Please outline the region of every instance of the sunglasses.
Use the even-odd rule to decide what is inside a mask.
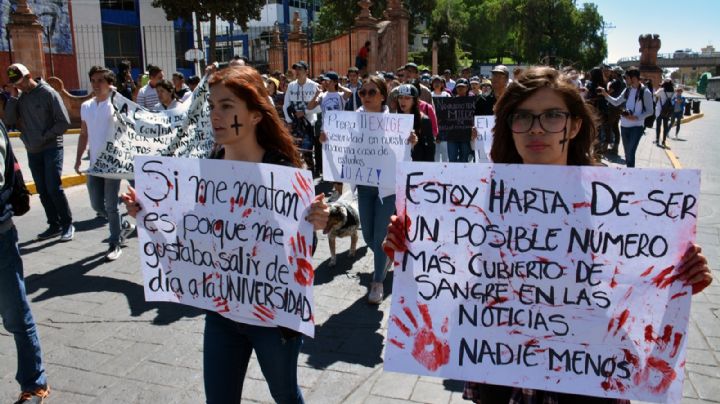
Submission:
[[[358,95],[363,98],[367,96],[372,97],[376,96],[379,92],[378,90],[373,88],[368,90],[362,89],[358,91]]]

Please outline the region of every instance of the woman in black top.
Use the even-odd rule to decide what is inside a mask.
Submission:
[[[302,337],[298,332],[282,327],[266,327],[235,322],[214,312],[207,312],[205,321],[204,342],[204,377],[207,403],[240,403],[243,383],[250,357],[254,350],[273,399],[279,403],[304,403],[297,381],[297,363]],[[209,100],[211,121],[218,149],[214,157],[229,160],[284,165],[298,168],[302,166],[299,153],[288,131],[269,101],[268,94],[259,72],[250,67],[243,66],[220,70],[209,79],[210,93]],[[317,195],[306,218],[316,230],[323,229],[327,222],[329,211],[322,195]],[[128,212],[134,216],[140,208],[136,201],[134,189],[122,196],[128,206]]]
[[[414,85],[408,84],[404,84],[398,87],[398,95],[397,99],[398,105],[398,112],[408,114],[414,115],[414,121],[413,130],[417,138],[417,142],[413,147],[411,153],[413,161],[433,162],[435,155],[435,141],[432,130],[432,125],[429,117],[420,111],[418,105],[419,91]]]

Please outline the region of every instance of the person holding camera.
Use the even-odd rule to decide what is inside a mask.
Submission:
[[[598,92],[611,104],[617,106],[626,105],[621,114],[621,134],[622,142],[625,154],[626,167],[635,167],[635,155],[640,139],[644,133],[644,122],[646,118],[654,113],[653,106],[653,94],[640,82],[640,71],[635,67],[631,67],[625,72],[625,77],[628,82],[628,87],[617,97],[611,97],[607,92],[605,88],[598,88]]]

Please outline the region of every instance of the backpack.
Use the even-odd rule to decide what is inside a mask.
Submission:
[[[662,118],[668,118],[672,115],[674,108],[672,101],[672,96],[667,96],[667,92],[665,92],[666,98],[665,102],[662,104],[660,114],[659,116]]]
[[[635,101],[636,103],[640,100],[642,107],[642,111],[643,113],[647,110],[644,101],[644,95],[646,88],[642,83],[636,92]],[[654,114],[655,110],[655,104],[653,101],[652,105],[653,109],[653,113],[644,119],[644,128],[652,128],[654,125],[655,118]],[[624,96],[627,100],[627,95],[631,87],[627,87],[623,90],[624,92]]]
[[[27,213],[30,209],[30,193],[25,184],[20,166],[14,155],[8,135],[4,125],[0,122],[0,130],[7,143],[5,171],[4,186],[0,193],[0,213],[5,204],[10,204],[13,212],[13,216],[21,216]]]

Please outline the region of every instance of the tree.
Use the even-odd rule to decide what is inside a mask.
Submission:
[[[208,60],[211,63],[215,61],[216,35],[216,22],[217,18],[240,25],[244,29],[246,29],[248,21],[259,18],[261,9],[266,4],[265,0],[153,0],[152,5],[155,7],[162,8],[165,12],[168,20],[173,20],[180,18],[186,21],[191,21],[193,12],[194,12],[198,21],[210,21],[209,54]]]
[[[470,15],[468,8],[464,0],[438,0],[432,12],[429,25],[431,40],[435,41],[439,44],[438,55],[438,62],[441,70],[448,69],[456,71],[458,66],[458,55],[462,55],[463,39],[467,37],[462,35],[467,32]],[[447,44],[442,44],[442,38],[446,34],[449,36]]]

